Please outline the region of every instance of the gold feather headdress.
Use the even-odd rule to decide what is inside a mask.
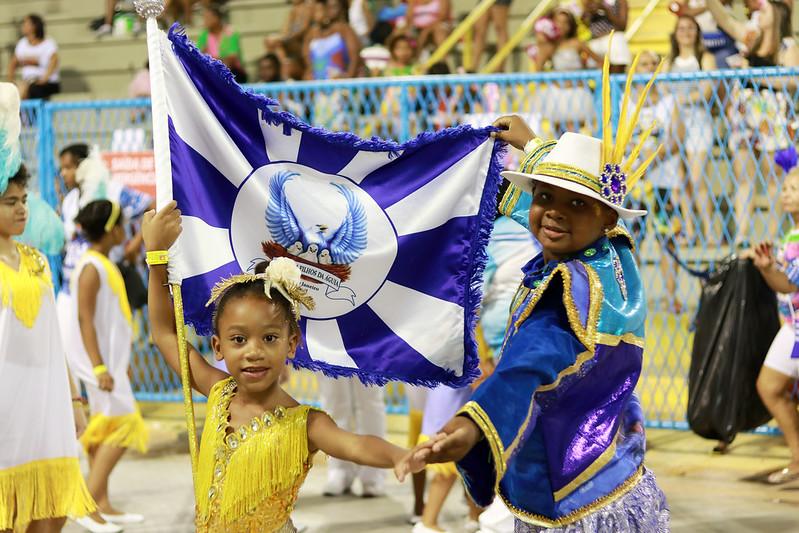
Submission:
[[[612,204],[621,206],[628,190],[632,189],[640,179],[659,152],[659,146],[638,168],[632,169],[643,147],[657,125],[653,123],[644,131],[629,155],[625,160],[626,149],[632,138],[642,108],[656,79],[665,64],[662,60],[638,97],[635,109],[629,117],[629,111],[632,85],[641,52],[637,53],[629,68],[622,101],[615,142],[612,137],[612,114],[610,76],[610,51],[613,39],[613,32],[609,38],[608,51],[603,62],[602,95],[602,124],[603,130],[601,172],[599,179],[601,187],[600,194]]]
[[[278,258],[271,261],[264,272],[259,274],[244,273],[222,280],[213,287],[206,307],[218,302],[226,291],[237,284],[259,281],[264,282],[264,291],[267,297],[271,299],[271,290],[275,289],[289,302],[295,319],[300,320],[300,304],[309,310],[313,310],[315,306],[313,299],[301,285],[301,273],[295,262],[288,258]]]

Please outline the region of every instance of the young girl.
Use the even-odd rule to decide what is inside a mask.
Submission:
[[[0,531],[59,532],[68,516],[84,516],[94,511],[95,505],[81,475],[77,454],[76,430],[79,435],[86,423],[80,404],[80,396],[68,376],[56,317],[52,278],[45,257],[35,249],[13,241],[25,230],[28,219],[26,186],[29,176],[19,157],[19,94],[15,86],[3,82],[0,86],[0,223],[0,408],[3,420],[0,435]]]
[[[677,253],[676,235],[681,231],[682,223],[686,218],[687,208],[684,207],[686,197],[680,164],[679,145],[680,141],[685,138],[685,126],[680,114],[676,98],[665,87],[662,95],[656,90],[649,94],[649,98],[641,108],[637,123],[633,132],[633,141],[638,142],[649,128],[653,128],[649,137],[644,142],[640,151],[639,164],[654,155],[654,159],[645,176],[646,184],[652,186],[653,197],[647,201],[652,207],[658,249],[663,251],[659,261],[664,287],[663,305],[668,312],[682,313],[682,305],[677,296],[677,265],[665,250]],[[636,70],[637,74],[653,74],[657,68],[660,60],[655,52],[645,51],[640,54]]]
[[[711,100],[713,88],[709,81],[693,81],[671,83],[668,90],[678,95],[680,112],[686,127],[686,134],[684,142],[689,178],[685,183],[685,194],[681,195],[685,217],[686,236],[691,243],[696,239],[696,233],[693,212],[697,213],[702,223],[703,243],[712,238],[711,217],[713,211],[705,172],[708,156],[713,144],[713,129],[711,109],[702,103]],[[701,32],[697,20],[689,16],[680,16],[671,37],[671,52],[667,61],[668,72],[679,73],[687,73],[716,70],[716,63],[713,55],[703,48]]]
[[[779,294],[780,310],[784,320],[784,324],[773,341],[765,360],[757,382],[757,389],[764,403],[782,431],[791,453],[791,462],[787,467],[768,476],[768,483],[781,484],[799,479],[799,414],[797,410],[797,399],[794,388],[799,376],[799,347],[797,343],[796,329],[799,325],[799,227],[799,169],[794,168],[785,179],[780,199],[784,211],[790,214],[794,227],[783,239],[781,251],[775,259],[771,243],[763,243],[755,247],[751,254],[755,265],[760,271],[768,285]]]
[[[385,72],[385,76],[408,76],[413,74],[414,48],[409,37],[402,34],[389,38],[388,47],[391,57]]]
[[[399,463],[406,451],[377,437],[356,435],[339,429],[328,414],[299,403],[281,388],[279,378],[288,358],[292,358],[301,339],[299,327],[300,305],[312,309],[313,301],[299,285],[300,271],[290,259],[276,259],[262,272],[235,276],[218,284],[212,292],[209,304],[215,304],[213,347],[215,359],[224,361],[229,374],[212,366],[191,346],[189,355],[193,388],[208,397],[208,407],[199,453],[196,526],[199,532],[296,532],[290,517],[300,487],[318,450],[340,459],[373,467],[390,468]],[[167,252],[180,234],[180,213],[172,202],[156,214],[150,212],[146,215],[143,229],[150,267],[149,288],[149,314],[153,339],[169,365],[179,371],[178,340],[167,281]]]
[[[108,258],[109,251],[124,241],[125,235],[120,205],[108,200],[95,200],[86,205],[78,214],[76,221],[90,245],[76,266],[71,281],[71,294],[75,295],[70,323],[63,324],[70,368],[86,388],[91,416],[89,424],[81,440],[89,456],[90,467],[88,486],[104,518],[115,523],[135,523],[143,520],[142,516],[117,510],[110,502],[108,491],[108,478],[128,447],[143,452],[147,449],[148,432],[136,405],[128,375],[132,346],[132,319],[123,279],[118,269]]]

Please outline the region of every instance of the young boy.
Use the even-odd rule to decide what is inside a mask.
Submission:
[[[669,515],[665,499],[652,474],[643,467],[644,445],[640,408],[632,394],[641,373],[646,302],[629,235],[617,222],[619,218],[633,218],[646,212],[622,208],[627,190],[639,179],[649,161],[636,171],[622,160],[628,139],[624,112],[616,142],[566,132],[557,143],[540,141],[518,117],[503,117],[494,124],[502,129],[495,135],[526,152],[520,171],[502,173],[513,185],[502,201],[501,210],[510,215],[530,199],[527,222],[544,250],[523,268],[524,278],[511,307],[511,315],[499,363],[493,375],[479,386],[472,398],[435,438],[416,448],[412,455],[429,463],[456,461],[471,496],[479,506],[489,505],[496,491],[516,517],[516,532],[590,531],[595,532],[640,531],[649,532],[668,531]]]

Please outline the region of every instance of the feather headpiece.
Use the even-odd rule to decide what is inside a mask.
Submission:
[[[301,285],[301,272],[293,260],[284,257],[271,260],[264,273],[256,274],[247,273],[236,275],[221,281],[214,286],[211,292],[210,298],[206,304],[207,307],[219,301],[226,291],[238,284],[259,281],[264,282],[264,291],[267,297],[271,299],[271,290],[275,289],[291,304],[293,316],[298,321],[300,317],[300,304],[309,310],[313,310],[315,306],[313,299]]]

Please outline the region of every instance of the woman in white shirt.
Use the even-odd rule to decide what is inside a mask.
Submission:
[[[20,69],[21,80],[17,83],[22,99],[47,99],[54,94],[60,92],[60,87],[58,65],[58,48],[56,42],[50,38],[45,38],[45,25],[43,20],[39,15],[31,14],[23,19],[21,30],[23,37],[19,40],[9,63],[8,72],[8,80],[14,83],[17,70]]]

